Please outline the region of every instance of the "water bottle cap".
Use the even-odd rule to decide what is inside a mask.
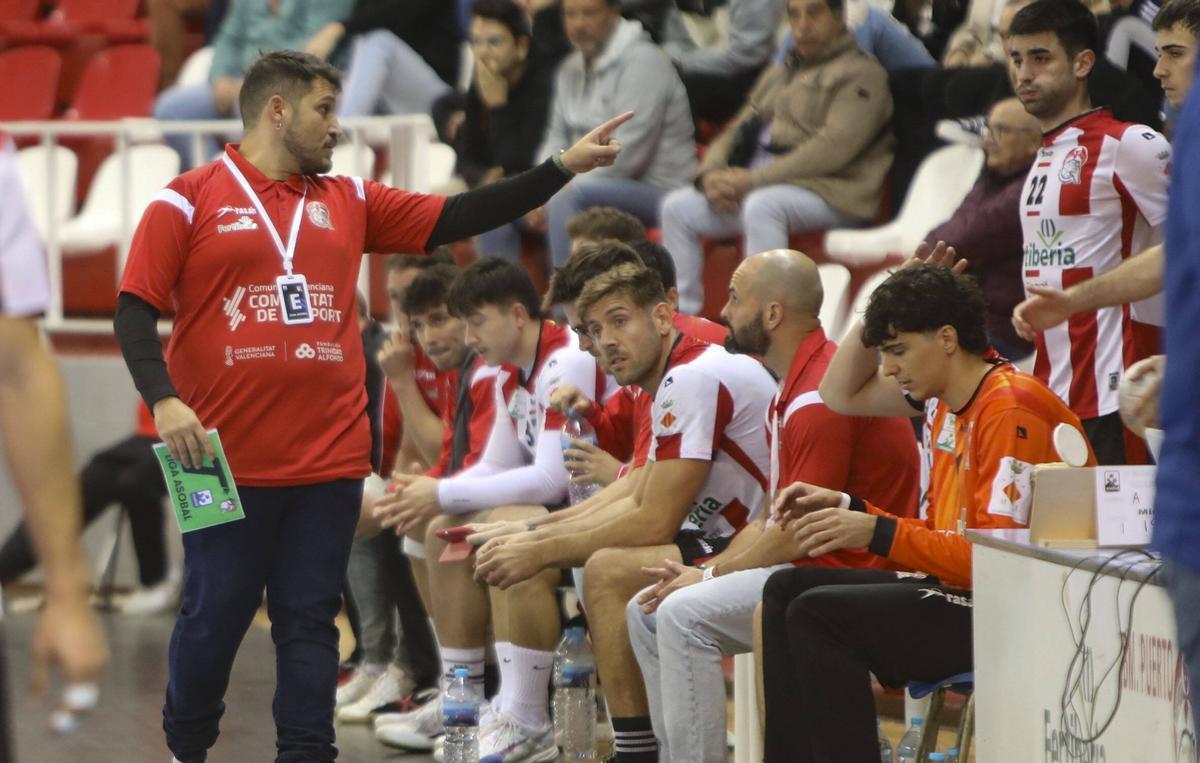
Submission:
[[[456,667],[452,669],[452,675],[455,677],[469,677],[469,672],[468,668],[464,667]]]
[[[928,760],[931,763],[936,763],[940,761],[947,761],[947,755],[939,752],[929,753]]]
[[[947,753],[947,755],[957,756],[959,751],[958,748],[950,748]]]
[[[565,634],[572,639],[581,640],[586,637],[586,628],[579,626],[573,626],[566,629]]]
[[[923,717],[914,717],[911,722],[911,725],[915,726],[919,726],[923,725]]]

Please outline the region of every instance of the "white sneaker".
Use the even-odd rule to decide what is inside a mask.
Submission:
[[[359,699],[338,709],[337,714],[338,720],[349,723],[365,723],[371,720],[376,709],[402,698],[414,689],[412,678],[402,669],[391,664],[384,673],[379,676],[367,692]]]
[[[497,722],[492,724],[481,736],[479,746],[479,763],[546,763],[557,760],[559,751],[555,742],[552,724],[548,724],[542,729],[534,731],[528,730],[506,715],[500,715]]]
[[[179,603],[181,584],[181,576],[177,569],[171,568],[161,582],[151,586],[138,588],[125,597],[117,609],[124,615],[152,615],[173,612]]]
[[[337,688],[335,706],[339,709],[347,705],[354,703],[363,698],[379,678],[385,674],[387,670],[369,670],[365,665],[359,665],[353,672],[350,678],[342,685]]]
[[[444,734],[441,695],[431,700],[416,710],[409,713],[399,714],[397,718],[382,716],[374,725],[376,739],[386,745],[409,750],[426,751],[434,749],[436,740]],[[385,723],[378,722],[386,717]]]

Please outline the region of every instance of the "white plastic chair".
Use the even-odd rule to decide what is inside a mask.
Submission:
[[[75,194],[78,160],[74,152],[63,146],[37,145],[20,150],[17,155],[19,171],[35,226],[43,240],[47,240],[51,219],[59,229],[70,216]],[[54,179],[54,197],[50,197],[51,171]],[[54,161],[53,170],[48,170],[47,161],[52,156]]]
[[[127,185],[122,175],[122,157],[117,153],[111,154],[101,163],[80,213],[63,224],[61,240],[64,255],[91,254],[106,247],[124,245],[122,225],[122,197],[128,198],[130,234],[146,208],[154,198],[180,171],[179,155],[172,149],[163,145],[138,145],[128,148],[130,175]]]
[[[759,730],[760,726],[757,701],[757,674],[754,653],[743,653],[734,656],[734,763],[751,763],[763,760],[763,741]]]
[[[374,175],[375,155],[373,150],[366,144],[356,146],[351,143],[342,143],[334,148],[332,156],[332,168],[328,174],[333,175],[357,176],[366,179],[372,179]]]
[[[882,270],[869,277],[856,294],[852,303],[850,311],[840,329],[838,341],[844,338],[845,333],[849,330],[855,321],[860,320],[865,311],[871,295],[877,287],[883,283],[891,274],[891,270]]]
[[[983,162],[983,150],[970,146],[952,145],[935,150],[919,166],[899,214],[889,223],[870,229],[842,229],[829,231],[825,238],[825,249],[829,257],[853,267],[881,264],[891,255],[908,256],[933,228],[949,219],[976,181]]]
[[[180,70],[174,83],[175,87],[199,84],[208,81],[214,50],[213,46],[205,46],[196,50],[189,56]]]
[[[824,295],[819,317],[826,336],[831,339],[840,337],[849,295],[851,274],[845,266],[835,263],[820,264],[818,270]]]

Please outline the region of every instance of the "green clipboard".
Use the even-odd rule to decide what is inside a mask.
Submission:
[[[216,455],[215,459],[207,459],[198,467],[185,467],[170,454],[165,444],[157,443],[153,447],[163,473],[170,498],[182,533],[186,533],[238,520],[245,519],[244,511],[216,429],[209,429],[208,434]]]

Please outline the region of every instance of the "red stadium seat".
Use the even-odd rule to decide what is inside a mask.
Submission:
[[[102,120],[151,115],[156,94],[160,63],[159,53],[150,45],[122,45],[105,49],[94,55],[85,68],[79,87],[66,116],[73,119]]]
[[[141,0],[59,0],[51,19],[83,24],[135,18]]]
[[[5,97],[0,100],[0,121],[27,120],[44,120],[52,117],[55,110],[55,97],[62,64],[60,54],[52,48],[40,46],[30,46],[3,51],[0,55],[0,82],[6,83]]]
[[[31,21],[35,19],[40,5],[40,0],[0,0],[0,19],[8,21]]]

